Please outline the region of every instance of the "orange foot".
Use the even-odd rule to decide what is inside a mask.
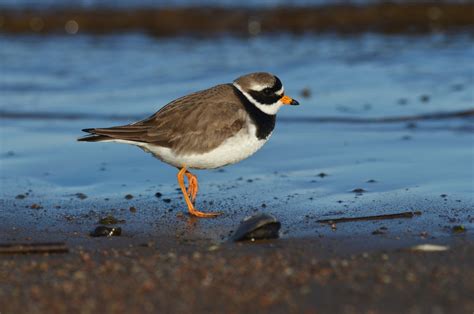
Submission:
[[[208,218],[215,217],[221,214],[221,213],[214,212],[206,213],[199,211],[194,207],[193,203],[195,200],[198,190],[198,184],[197,177],[191,173],[187,171],[186,167],[184,164],[183,167],[178,173],[177,176],[178,182],[182,192],[190,214],[197,217]],[[188,178],[189,187],[187,191],[184,180],[185,173]],[[190,196],[193,200],[191,202]]]

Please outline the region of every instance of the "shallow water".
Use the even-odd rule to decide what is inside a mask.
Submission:
[[[69,37],[1,36],[0,63],[0,109],[3,114],[89,114],[79,119],[2,119],[0,139],[1,218],[9,225],[22,225],[13,209],[38,203],[46,207],[44,215],[62,221],[64,215],[81,215],[91,210],[108,212],[113,208],[140,206],[145,209],[138,215],[123,213],[128,219],[128,230],[144,230],[143,223],[167,215],[173,219],[184,207],[176,191],[176,170],[154,159],[137,148],[125,145],[75,142],[82,128],[108,126],[128,123],[151,114],[170,101],[187,93],[232,80],[243,73],[265,70],[276,74],[284,81],[286,93],[300,101],[301,106],[282,108],[274,135],[263,149],[249,159],[220,171],[198,171],[202,190],[197,205],[204,210],[222,210],[226,215],[221,221],[202,222],[202,230],[208,237],[217,238],[240,219],[256,210],[271,212],[281,219],[288,236],[321,232],[314,219],[418,210],[425,212],[415,225],[416,232],[427,230],[436,235],[447,234],[451,224],[463,224],[473,229],[474,155],[472,117],[393,123],[342,123],[335,118],[370,118],[412,116],[429,113],[468,110],[473,108],[474,73],[472,37],[467,34],[445,34],[419,37],[366,35],[346,37],[330,36],[278,36],[243,39],[193,39],[189,38],[159,39],[137,34],[113,36],[75,36]],[[339,229],[339,235],[365,229],[358,223]],[[157,190],[173,200],[170,205],[153,196]],[[307,118],[329,118],[326,123],[310,123]],[[77,200],[74,195],[80,191],[89,197],[83,201]],[[360,196],[350,192],[356,188],[368,190]],[[300,94],[305,87],[312,93],[308,99]],[[136,197],[125,203],[124,196],[130,193]],[[211,224],[220,225],[213,231],[204,231]],[[405,225],[394,224],[391,228],[406,230]],[[26,193],[26,199],[15,200],[16,195]],[[316,175],[322,172],[329,175],[322,178]],[[107,119],[118,114],[123,118]],[[52,209],[60,203],[63,209]]]

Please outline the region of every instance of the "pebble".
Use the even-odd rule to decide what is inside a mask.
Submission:
[[[97,226],[90,234],[90,236],[95,237],[105,237],[116,236],[120,236],[122,232],[122,229],[119,227],[115,227]]]
[[[82,193],[76,193],[75,196],[80,199],[83,200],[87,198],[88,196],[86,194]]]
[[[268,214],[261,213],[247,218],[243,220],[231,238],[232,241],[243,241],[250,240],[252,241],[260,239],[274,239],[279,237],[279,231],[281,227],[281,223],[273,216]]]

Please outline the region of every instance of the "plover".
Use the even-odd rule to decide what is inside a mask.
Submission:
[[[269,73],[259,72],[241,76],[231,83],[219,85],[174,100],[146,119],[131,124],[107,128],[91,128],[82,130],[91,134],[78,139],[78,141],[95,142],[117,142],[135,145],[166,163],[178,168],[177,178],[190,214],[199,217],[214,217],[220,214],[216,212],[202,212],[196,209],[194,205],[198,189],[198,179],[187,169],[214,169],[238,162],[252,155],[268,141],[275,126],[276,114],[283,105],[299,105],[297,101],[285,95],[283,86],[279,78]],[[187,189],[184,180],[185,175],[189,181]]]

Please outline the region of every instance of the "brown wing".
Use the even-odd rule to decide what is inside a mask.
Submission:
[[[177,153],[194,152],[198,153],[208,151],[216,147],[226,139],[239,131],[245,126],[246,118],[245,110],[234,93],[231,85],[220,85],[215,87],[183,97],[172,102],[147,119],[128,125],[106,128],[88,129],[87,132],[111,138],[141,142],[172,148]]]

